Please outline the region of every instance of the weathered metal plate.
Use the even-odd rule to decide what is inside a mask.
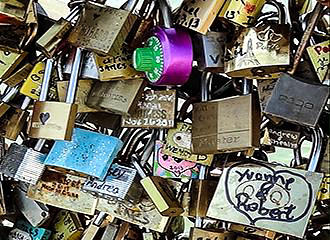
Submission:
[[[208,210],[207,216],[225,221],[233,222],[265,229],[303,238],[310,216],[311,216],[323,174],[319,173],[309,172],[302,170],[267,164],[260,162],[246,163],[240,162],[227,167],[221,177],[215,193]]]
[[[81,177],[57,172],[46,171],[43,176],[41,180],[34,186],[30,185],[27,195],[29,198],[54,206],[76,212],[92,215],[94,214],[95,210],[98,200],[91,195],[87,193],[82,192],[81,189],[82,184],[84,183],[86,179]]]
[[[129,116],[124,116],[122,119],[122,127],[128,127],[151,128],[173,128],[174,126],[175,113],[176,101],[176,90],[161,91],[157,91],[149,90],[143,93],[141,98],[138,103],[135,111]]]
[[[115,163],[111,165],[107,175],[104,181],[100,181],[95,179],[87,180],[82,187],[82,190],[85,191],[90,192],[99,196],[100,197],[106,198],[110,196],[116,197],[124,199],[136,175],[136,169],[131,168],[119,165]]]

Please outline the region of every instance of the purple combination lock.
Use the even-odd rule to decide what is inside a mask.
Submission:
[[[147,78],[152,85],[183,85],[188,79],[192,70],[193,54],[192,40],[188,33],[183,30],[171,28],[171,23],[169,16],[169,8],[165,1],[158,1],[161,3],[161,7],[164,20],[165,27],[154,27],[152,36],[146,41],[144,48],[138,48],[134,51],[133,58],[133,65],[136,70],[145,72]]]

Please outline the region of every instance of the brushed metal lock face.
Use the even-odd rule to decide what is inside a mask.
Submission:
[[[92,176],[104,180],[112,162],[121,148],[123,144],[121,140],[115,137],[77,128],[74,128],[71,141],[56,141],[48,155],[45,161],[45,165],[67,169]]]
[[[271,116],[279,117],[292,122],[311,127],[315,127],[322,111],[329,97],[329,88],[328,86],[315,83],[310,83],[303,79],[292,77],[290,75],[282,73],[280,79],[278,80],[266,107],[265,108],[265,113]]]
[[[137,18],[138,17],[125,10],[117,9],[110,7],[103,7],[89,3],[87,3],[84,10],[84,14],[69,36],[68,41],[75,46],[84,48],[100,54],[110,54],[110,50],[120,49],[132,26]]]
[[[216,17],[218,12],[222,6],[224,1],[212,0],[197,1],[191,0],[185,0],[181,6],[177,14],[177,18],[176,23],[184,27],[186,27],[205,35],[207,31]]]
[[[53,206],[71,211],[76,212],[92,215],[95,213],[95,209],[98,199],[87,193],[82,192],[81,188],[86,179],[82,177],[73,175],[60,173],[61,172],[46,171],[36,185],[30,185],[27,193],[27,197],[34,200]]]
[[[174,127],[175,112],[176,106],[176,90],[160,91],[146,90],[148,91],[143,92],[141,98],[137,104],[135,111],[129,116],[123,116],[121,125],[124,127],[157,128],[170,128]]]
[[[319,188],[322,181],[323,174],[297,169],[268,164],[261,162],[239,162],[225,168],[222,175],[208,210],[207,216],[213,218],[269,230],[302,238],[304,234],[311,215],[313,210]]]
[[[95,179],[91,180],[87,180],[82,187],[82,191],[83,190],[104,198],[108,198],[109,196],[124,199],[136,175],[136,170],[132,168],[119,165],[115,163],[111,165],[107,175],[104,181],[95,180]]]

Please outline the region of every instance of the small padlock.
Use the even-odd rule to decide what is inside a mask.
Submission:
[[[142,178],[140,182],[150,198],[151,198],[160,213],[164,216],[177,216],[181,214],[183,210],[178,201],[174,195],[168,184],[164,178],[155,176],[150,176],[148,177],[142,168],[137,161],[136,157],[132,156],[132,161],[138,172]]]
[[[34,105],[30,128],[29,136],[33,138],[39,138],[59,140],[71,140],[74,123],[77,111],[77,104],[74,104],[76,90],[78,83],[78,78],[80,69],[82,54],[82,50],[78,48],[76,52],[74,65],[70,80],[65,103],[61,102],[52,102],[46,101],[52,69],[53,61],[52,59],[48,59],[46,65],[44,77],[39,100]]]
[[[301,133],[300,132],[295,130],[291,125],[287,126],[281,126],[277,127],[269,124],[265,129],[264,134],[261,140],[261,143],[267,145],[286,148],[296,149],[300,145],[298,145],[300,138]]]
[[[322,181],[319,191],[317,199],[323,201],[329,201],[330,199],[330,174],[325,174]]]
[[[128,80],[130,81],[122,80],[113,81],[105,82],[96,82],[92,88],[90,92],[86,102],[87,106],[104,111],[109,111],[107,112],[123,115],[128,115],[134,111],[137,106],[137,102],[142,93],[144,88],[146,84],[143,79]]]
[[[225,73],[232,77],[244,77],[263,76],[283,71],[290,65],[290,25],[286,22],[284,5],[275,1],[268,1],[267,4],[270,4],[276,7],[278,11],[278,24],[268,24],[262,21],[254,27],[244,29],[240,34],[236,40],[229,45],[227,45],[227,52],[225,58]]]
[[[133,56],[133,65],[136,70],[145,72],[145,74],[150,83],[156,85],[181,85],[187,82],[192,69],[193,54],[192,41],[188,33],[180,29],[173,28],[170,17],[170,8],[165,0],[159,1],[165,27],[156,27],[153,29],[152,36],[146,40],[145,47],[135,49]]]
[[[3,80],[9,77],[10,75],[23,59],[27,56],[27,52],[25,52],[17,53],[8,49],[6,50],[0,50],[0,80]]]
[[[83,184],[86,180],[86,178],[79,176],[72,175],[67,173],[65,175],[64,173],[47,170],[43,175],[36,185],[30,185],[28,189],[27,194],[28,199],[32,199],[41,203],[53,206],[71,211],[85,214],[90,215],[94,215],[98,199],[87,193],[82,192],[81,188]]]
[[[2,83],[4,83],[10,87],[15,87],[25,80],[33,69],[33,65],[30,63],[28,62],[26,63],[16,71],[12,73],[9,77],[3,80]]]
[[[176,104],[176,90],[157,91],[149,89],[143,92],[141,97],[134,112],[129,116],[123,116],[121,126],[124,127],[130,127],[137,128],[135,127],[144,128],[170,128],[174,127],[175,112]]]

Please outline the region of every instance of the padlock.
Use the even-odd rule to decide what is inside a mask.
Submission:
[[[37,40],[36,45],[39,50],[46,56],[49,58],[52,58],[62,40],[72,27],[72,25],[71,21],[72,21],[76,18],[79,13],[80,15],[81,8],[80,6],[76,6],[70,13],[66,18],[62,18],[55,22],[53,26],[49,28],[47,32],[46,32]]]
[[[329,201],[330,199],[330,174],[325,174],[322,181],[318,194],[317,199],[323,201]]]
[[[27,62],[21,67],[17,70],[13,72],[10,76],[2,81],[2,83],[3,83],[10,87],[14,87],[18,86],[21,82],[25,81],[28,76],[33,69],[33,65],[31,63]]]
[[[188,33],[183,30],[173,28],[171,23],[170,14],[170,8],[165,0],[158,1],[159,2],[164,22],[164,27],[158,27],[153,28],[152,36],[147,39],[143,48],[138,48],[134,51],[133,58],[133,65],[136,70],[145,72],[145,74],[149,82],[154,85],[181,85],[187,82],[192,69],[193,54],[192,41]]]
[[[122,141],[116,137],[98,133],[78,128],[74,128],[71,142],[60,140],[56,141],[46,158],[44,162],[45,165],[70,170],[95,177],[101,180],[104,180],[106,176],[111,164],[123,145]]]
[[[163,152],[164,143],[160,140],[156,140],[155,147],[155,158],[153,166],[153,170],[154,176],[159,176],[165,178],[186,178],[193,179],[198,178],[199,166],[196,162],[192,162],[182,159],[168,155]]]
[[[83,48],[100,54],[107,55],[120,48],[137,18],[137,16],[131,13],[137,4],[137,0],[130,0],[124,10],[90,3],[86,3],[84,9],[84,13],[68,37],[68,42],[74,46]],[[109,30],[109,25],[112,28]]]
[[[137,104],[137,107],[134,111],[130,116],[123,116],[121,126],[124,127],[130,127],[137,128],[135,127],[144,128],[173,128],[174,124],[176,104],[176,91],[172,90],[160,91],[148,89],[143,92],[142,95]]]
[[[11,107],[9,104],[10,101],[14,98],[18,91],[18,89],[16,88],[11,88],[9,91],[2,96],[0,104],[0,118],[2,118]]]
[[[88,112],[90,113],[85,113],[83,117],[83,121],[87,123],[92,123],[96,125],[97,126],[112,130],[117,129],[120,127],[121,117],[120,115],[113,114],[106,112]]]
[[[81,240],[85,240],[96,239],[94,238],[100,228],[102,223],[106,217],[107,214],[103,212],[99,212],[98,214],[94,216],[86,230],[84,231],[82,237],[81,235]]]
[[[277,147],[289,148],[294,149],[298,148],[298,144],[300,139],[301,132],[295,130],[292,126],[281,126],[277,127],[272,125],[268,125],[265,129],[264,134],[261,140],[261,144],[269,145]],[[291,130],[288,129],[293,129]]]
[[[245,236],[254,237],[264,237],[264,238],[273,240],[276,236],[276,232],[269,231],[264,229],[260,229],[258,228],[252,227],[236,224],[231,224],[229,228],[229,231],[232,231]]]
[[[62,239],[63,240],[79,240],[84,230],[83,225],[77,213],[68,211],[66,210],[60,210],[56,215],[54,220],[54,224],[52,228],[52,230],[53,234],[51,235],[50,240]]]
[[[19,219],[15,224],[15,229],[17,229],[21,230],[26,233],[28,233],[29,239],[36,240],[42,240],[40,239],[46,240],[50,239],[51,233],[51,231],[47,229],[39,227],[33,227],[28,221],[21,219]]]
[[[227,45],[227,50],[225,58],[225,73],[232,77],[244,77],[263,76],[283,71],[290,65],[290,25],[286,23],[284,6],[282,3],[274,1],[268,1],[266,5],[270,4],[276,7],[278,11],[278,24],[268,24],[263,21],[255,26],[250,28],[244,28],[236,40],[229,45]]]
[[[87,51],[83,58],[83,61],[80,72],[80,78],[83,79],[91,79],[100,80],[102,76],[100,76],[98,68],[96,61],[92,52]],[[70,75],[71,73],[74,60],[75,52],[73,49],[69,54],[69,55],[64,65],[63,74],[66,75]]]
[[[82,192],[81,188],[86,179],[80,176],[77,176],[66,173],[66,174],[58,172],[47,170],[43,175],[36,185],[30,185],[27,192],[27,197],[34,200],[48,205],[53,206],[71,211],[85,214],[90,215],[94,215],[98,199],[87,193]]]
[[[29,106],[31,100],[29,97],[25,97],[23,102],[19,108],[12,108],[7,111],[5,116],[1,117],[3,118],[1,123],[0,124],[0,135],[1,135],[8,139],[15,141],[26,124],[29,116],[29,112],[27,110]]]
[[[199,69],[204,71],[215,72],[224,72],[224,66],[225,46],[227,38],[227,33],[225,32],[208,31],[205,35],[196,34],[196,40],[194,47],[196,54],[197,64]]]
[[[39,138],[59,140],[71,140],[74,123],[77,111],[77,104],[74,104],[76,90],[78,83],[78,78],[81,64],[82,50],[78,48],[76,52],[74,65],[70,80],[65,103],[61,102],[50,102],[45,100],[47,98],[53,62],[52,58],[47,60],[39,101],[35,102],[31,120],[29,136],[33,138]]]
[[[204,35],[206,34],[211,25],[215,19],[218,13],[225,1],[208,0],[204,1],[185,0],[181,5],[178,11],[177,10],[176,23],[179,25],[190,29],[198,32]]]
[[[11,24],[15,24],[17,25],[25,22],[26,18],[27,18],[29,6],[31,5],[33,1],[32,0],[24,1],[10,0],[12,1],[5,1],[1,3],[0,4],[0,22],[2,23]]]
[[[13,51],[6,49],[8,50],[0,50],[0,80],[6,79],[6,78],[10,76],[10,75],[23,59],[27,56],[27,52],[17,53]]]
[[[104,111],[121,115],[128,115],[134,111],[137,106],[137,102],[142,93],[144,88],[146,84],[143,79],[136,79],[132,80],[121,80],[105,82],[96,82],[92,88],[88,96],[86,104],[90,107]]]
[[[13,215],[17,214],[15,205],[12,198],[13,190],[12,186],[10,181],[4,179],[3,175],[1,173],[0,176],[0,217],[6,216]]]
[[[132,156],[132,162],[134,166],[137,170],[142,179],[140,181],[144,189],[152,200],[160,214],[164,216],[177,216],[181,214],[183,210],[175,196],[173,192],[164,178],[155,176],[147,176],[145,172],[137,161],[138,160],[136,156]]]
[[[282,73],[273,90],[272,94],[267,103],[264,111],[267,115],[281,118],[287,121],[297,123],[306,126],[316,126],[322,110],[326,104],[329,94],[329,90],[328,86],[320,84],[311,80],[291,76],[288,74]]]
[[[315,71],[320,81],[323,82],[325,80],[330,78],[330,73],[329,69],[330,63],[330,59],[329,55],[330,49],[330,40],[311,46],[307,47],[307,51],[313,65]]]
[[[236,239],[236,235],[233,233],[228,232],[223,230],[215,229],[211,229],[195,228],[191,228],[190,230],[190,234],[189,239],[192,240],[207,240],[234,240]]]
[[[273,78],[269,79],[262,79],[264,80],[258,79],[258,93],[260,105],[261,110],[263,113],[266,106],[274,88],[277,80],[279,79],[277,78],[273,79]]]
[[[208,217],[264,229],[302,238],[303,237],[317,197],[317,193],[323,177],[323,174],[315,172],[320,156],[320,152],[322,145],[322,134],[321,129],[317,128],[313,131],[313,136],[314,142],[307,171],[299,169],[290,168],[257,161],[245,161],[235,163],[225,168],[223,173],[220,178],[217,188],[207,212]]]
[[[43,77],[44,77],[45,69],[45,62],[41,61],[35,64],[32,70],[29,74],[25,81],[22,85],[20,89],[20,93],[31,98],[35,100],[38,100],[40,96]],[[56,100],[57,98],[57,91],[55,86],[55,83],[58,79],[56,72],[54,71],[51,76],[50,83],[50,87],[48,95],[49,99]]]
[[[20,183],[18,187],[14,190],[14,198],[16,205],[20,211],[33,227],[38,227],[44,224],[50,217],[50,215],[48,207],[44,204],[40,202],[35,201],[26,196],[27,186],[28,185],[24,184]]]
[[[219,16],[224,18],[237,25],[245,27],[249,27],[254,24],[262,9],[264,5],[267,1],[265,0],[256,0],[244,1],[231,0],[227,1],[222,1],[223,5],[219,13]]]
[[[243,96],[236,96],[207,102],[195,103],[193,109],[192,140],[192,152],[195,153],[213,154],[218,153],[243,151],[255,148],[259,146],[260,129],[261,117],[259,105],[254,93],[249,93],[249,80],[245,79],[243,81]],[[207,73],[203,73],[204,77],[208,77]]]

